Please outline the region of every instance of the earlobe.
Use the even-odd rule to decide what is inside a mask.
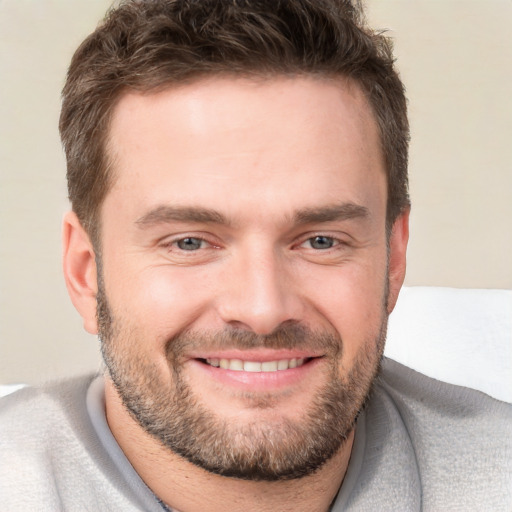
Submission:
[[[394,221],[389,243],[389,287],[387,308],[388,314],[392,312],[396,304],[397,299],[405,278],[406,268],[406,254],[409,236],[409,220],[410,208],[408,208]]]
[[[94,249],[89,237],[74,212],[69,212],[64,216],[62,233],[63,253],[63,270],[67,289],[73,304],[82,317],[85,329],[92,334],[97,334],[96,305],[97,283],[96,260]]]

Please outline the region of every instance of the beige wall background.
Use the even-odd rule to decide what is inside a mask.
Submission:
[[[374,26],[387,29],[394,39],[398,65],[408,91],[412,132],[410,167],[412,210],[408,275],[406,284],[468,288],[512,288],[512,98],[512,30],[512,2],[505,0],[372,0],[368,2],[368,16]],[[65,166],[57,130],[60,96],[67,65],[76,46],[95,26],[111,2],[107,0],[0,0],[0,384],[19,382],[31,383],[94,369],[100,364],[96,339],[83,331],[80,319],[68,299],[60,269],[60,226],[63,213],[68,209],[65,186]]]

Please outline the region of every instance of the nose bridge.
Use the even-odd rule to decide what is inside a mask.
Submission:
[[[294,295],[288,275],[285,259],[272,245],[260,243],[246,244],[244,248],[239,250],[234,258],[227,278],[219,307],[219,311],[223,321],[235,327],[253,331],[258,334],[269,334],[286,321],[299,320],[299,298]]]

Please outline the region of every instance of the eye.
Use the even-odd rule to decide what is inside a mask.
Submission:
[[[174,242],[179,249],[185,251],[195,251],[200,249],[204,247],[205,242],[203,239],[194,237],[187,237],[182,239],[181,239]]]
[[[318,250],[324,250],[329,249],[336,245],[337,241],[332,237],[324,236],[320,235],[308,239],[305,243],[309,245],[312,248]]]

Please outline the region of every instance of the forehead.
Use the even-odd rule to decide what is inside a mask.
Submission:
[[[293,121],[309,119],[323,123],[328,130],[335,124],[367,137],[372,132],[367,146],[371,145],[376,129],[376,123],[370,106],[360,86],[351,79],[343,77],[323,77],[311,75],[302,75],[294,77],[213,77],[170,87],[156,93],[126,92],[117,103],[110,128],[110,140],[122,145],[124,135],[140,136],[136,121],[160,122],[163,116],[159,114],[164,106],[180,121],[178,130],[187,130],[198,139],[206,132],[213,134],[226,128],[245,131],[255,127],[268,128],[277,131],[284,126],[287,131]],[[294,131],[310,136],[313,126],[299,124]],[[172,119],[168,118],[167,128],[171,128]],[[282,117],[281,113],[287,113],[288,117]]]
[[[112,119],[109,146],[114,164],[114,184],[108,195],[121,194],[141,202],[166,203],[182,204],[218,200],[225,203],[227,192],[244,194],[246,206],[253,199],[290,203],[292,194],[304,203],[307,189],[312,196],[332,195],[331,202],[344,198],[334,197],[346,190],[361,195],[373,183],[385,182],[383,159],[377,127],[370,107],[361,89],[350,80],[307,77],[281,78],[272,79],[214,78],[172,88],[153,94],[126,94],[118,103]],[[345,198],[354,202],[359,197]]]

